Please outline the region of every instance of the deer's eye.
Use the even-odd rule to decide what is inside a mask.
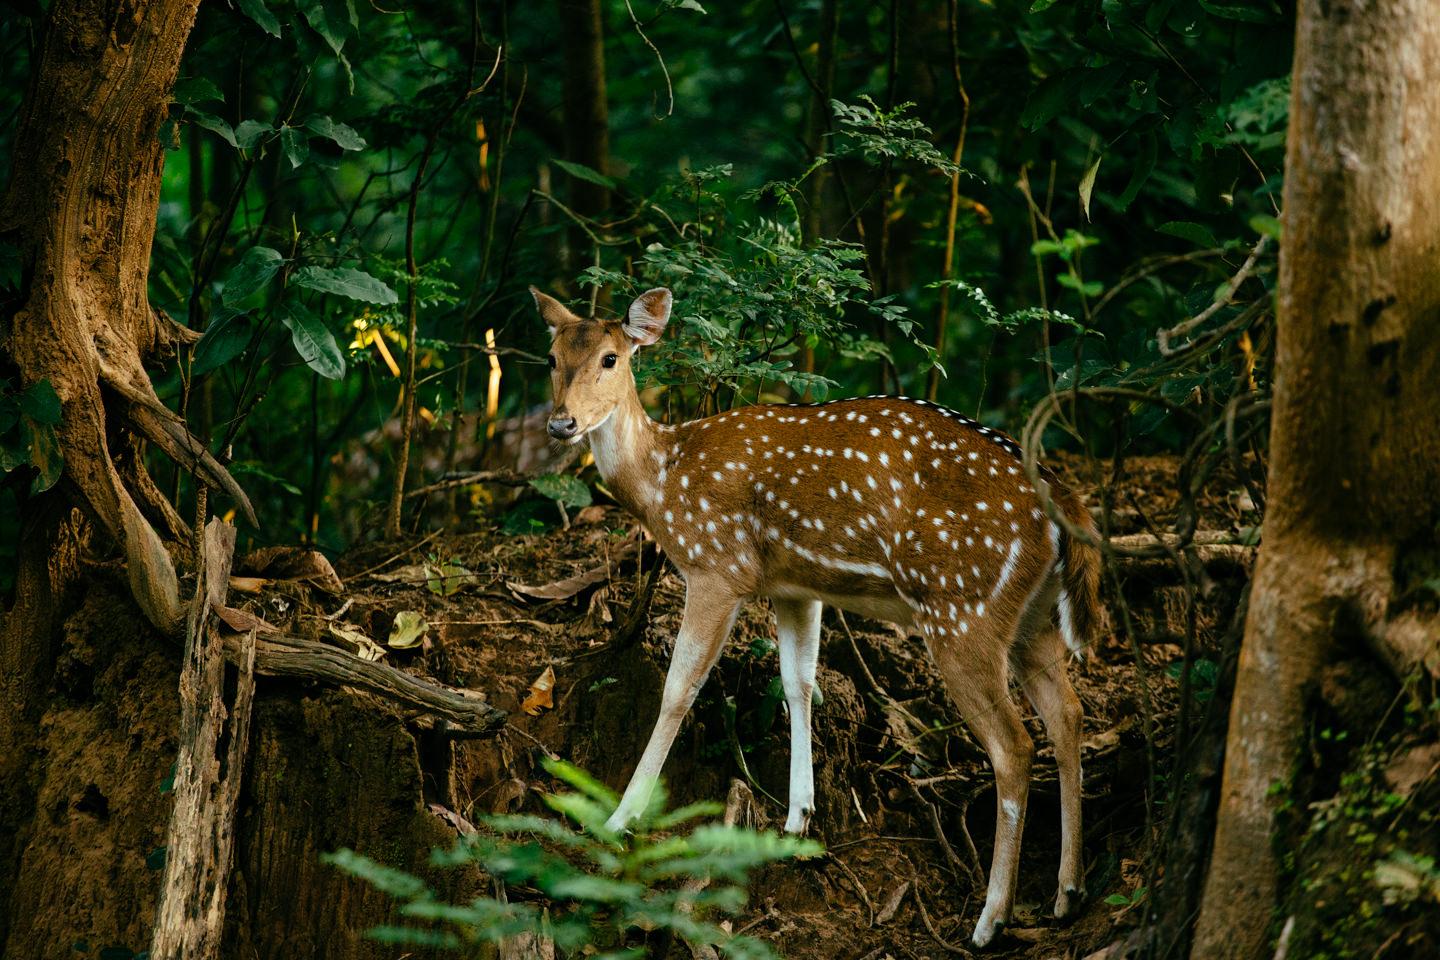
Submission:
[[[557,358],[552,354],[548,356],[548,365],[551,369],[555,369],[557,365]]]
[[[602,359],[602,366],[605,368],[613,368],[616,364],[618,359],[617,354],[613,353],[607,353]]]

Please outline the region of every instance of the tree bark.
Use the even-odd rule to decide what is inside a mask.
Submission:
[[[1304,0],[1298,16],[1284,199],[1285,231],[1279,282],[1277,358],[1269,503],[1233,700],[1217,829],[1193,956],[1251,959],[1267,955],[1268,925],[1280,891],[1273,837],[1277,808],[1289,793],[1287,780],[1298,765],[1318,673],[1347,640],[1361,640],[1401,670],[1436,656],[1433,624],[1428,643],[1404,647],[1399,640],[1420,636],[1413,610],[1398,609],[1394,579],[1397,557],[1433,532],[1440,496],[1440,353],[1433,348],[1434,318],[1440,315],[1440,197],[1430,186],[1440,182],[1440,25],[1422,0]]]
[[[180,746],[174,773],[174,804],[166,837],[166,861],[150,954],[156,960],[215,960],[221,951],[241,783],[249,741],[249,730],[255,686],[255,632],[247,634],[233,698],[227,705],[225,691],[225,645],[211,616],[212,607],[225,601],[235,542],[235,528],[217,518],[210,521],[204,532],[204,557],[198,559],[196,592],[190,606],[180,686]]]
[[[237,484],[156,396],[143,364],[198,336],[149,306],[147,280],[165,154],[159,135],[185,43],[194,21],[198,0],[57,0],[46,22],[19,127],[13,175],[0,209],[0,233],[21,250],[26,301],[12,317],[2,347],[26,386],[47,378],[61,399],[63,421],[57,432],[67,491],[125,551],[131,590],[150,621],[166,632],[177,632],[183,618],[174,565],[151,520],[172,528],[179,517],[148,480],[132,449],[137,433],[184,462],[206,483],[224,488],[253,522],[253,514]]]
[[[606,89],[602,8],[599,0],[557,0],[561,34],[564,134],[566,158],[608,176],[609,152],[608,103]],[[572,208],[581,215],[596,216],[609,206],[609,190],[602,185],[571,177],[569,194]]]

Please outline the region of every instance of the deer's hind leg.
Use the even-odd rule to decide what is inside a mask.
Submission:
[[[985,904],[971,939],[976,948],[987,946],[1010,919],[1018,876],[1019,856],[1027,803],[1033,743],[1009,694],[1007,652],[1014,634],[1014,619],[1006,620],[980,605],[978,617],[967,614],[964,620],[939,618],[937,609],[921,611],[917,619],[951,697],[966,724],[988,754],[995,773],[997,798],[995,839]]]
[[[1062,919],[1076,912],[1085,897],[1081,808],[1082,778],[1080,750],[1082,711],[1080,702],[1070,682],[1066,668],[1070,655],[1057,630],[1046,623],[1030,637],[1021,639],[1012,653],[1016,677],[1043,722],[1054,749],[1059,775],[1061,814],[1061,844],[1058,889],[1053,914]]]

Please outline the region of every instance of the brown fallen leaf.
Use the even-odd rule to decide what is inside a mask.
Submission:
[[[232,630],[239,633],[247,633],[253,629],[260,633],[279,633],[280,629],[248,611],[219,604],[212,604],[212,609],[217,617],[228,627]]]
[[[372,661],[378,661],[386,655],[386,651],[372,640],[369,636],[359,629],[347,623],[332,623],[328,627],[333,636],[352,647],[352,652],[362,660]]]
[[[575,596],[588,588],[608,579],[609,569],[607,565],[600,565],[570,577],[540,586],[530,586],[516,582],[507,582],[507,586],[514,592],[523,596],[539,599],[551,600],[568,599]]]
[[[272,582],[268,578],[237,576],[231,575],[229,579],[229,587],[236,592],[258,594]]]
[[[431,576],[431,570],[428,565],[420,564],[412,564],[399,567],[384,573],[372,573],[366,578],[377,582],[422,583],[426,582]]]
[[[572,524],[580,525],[600,522],[605,518],[608,508],[602,505],[593,504],[578,511],[573,519]]]
[[[553,689],[555,682],[555,675],[553,667],[547,667],[530,686],[528,694],[521,704],[520,709],[531,716],[537,716],[544,710],[553,708]]]
[[[438,803],[429,803],[428,808],[430,812],[451,826],[460,836],[474,836],[477,832],[476,828],[465,818],[456,812]]]
[[[329,593],[342,593],[345,587],[328,559],[318,551],[308,548],[288,546],[275,546],[252,551],[236,567],[249,574],[261,575],[273,580],[303,580]]]

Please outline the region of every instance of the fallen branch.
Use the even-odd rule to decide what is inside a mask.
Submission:
[[[429,717],[439,718],[447,732],[463,736],[488,736],[499,730],[505,722],[506,713],[490,704],[476,693],[420,678],[383,663],[362,660],[336,647],[323,643],[287,636],[268,635],[255,643],[255,671],[262,675],[298,678],[363,689]],[[232,662],[238,662],[243,654],[241,636],[231,634],[225,638],[225,655]]]

